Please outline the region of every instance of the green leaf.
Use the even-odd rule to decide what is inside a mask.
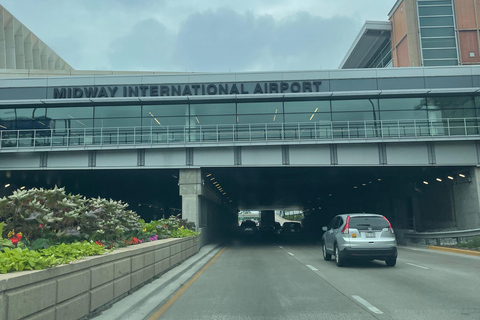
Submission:
[[[36,239],[31,245],[31,250],[36,250],[43,249],[48,247],[48,240],[44,238],[38,238],[40,239]]]

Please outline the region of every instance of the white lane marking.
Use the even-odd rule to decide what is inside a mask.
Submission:
[[[428,270],[429,268],[422,266],[410,263],[405,263],[408,265],[424,269]]]
[[[280,245],[279,248],[283,249],[282,245],[281,247]]]
[[[313,271],[317,271],[319,270],[314,267],[310,265],[306,265],[307,267]]]
[[[288,252],[289,255],[294,256],[294,254],[290,252]]]
[[[370,304],[370,303],[359,296],[355,295],[352,295],[352,297],[366,307],[371,311],[376,314],[382,314],[384,313],[377,308]]]

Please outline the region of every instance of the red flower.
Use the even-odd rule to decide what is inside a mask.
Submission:
[[[167,228],[167,225],[164,225],[164,228]]]
[[[95,244],[103,246],[105,245],[103,243],[99,241],[95,241]]]
[[[17,245],[18,242],[22,239],[22,235],[20,234],[18,234],[16,235],[10,239],[13,245]]]
[[[43,224],[39,224],[39,228],[43,229],[41,228],[43,228]]]

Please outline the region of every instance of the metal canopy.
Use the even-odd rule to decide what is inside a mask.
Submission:
[[[339,67],[341,69],[364,68],[370,59],[373,57],[381,50],[385,40],[390,39],[392,27],[390,21],[366,21],[354,42]]]

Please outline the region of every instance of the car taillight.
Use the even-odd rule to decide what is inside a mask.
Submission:
[[[383,217],[387,222],[389,226],[388,230],[389,230],[390,233],[394,234],[394,231],[392,227],[390,222],[389,221],[386,217]]]
[[[347,216],[346,221],[346,223],[344,227],[341,232],[344,234],[349,234],[349,224],[350,216]]]

